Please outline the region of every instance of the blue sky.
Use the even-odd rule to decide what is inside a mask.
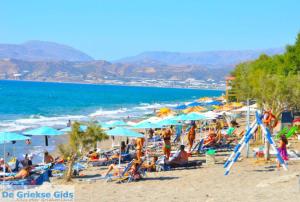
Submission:
[[[135,55],[141,52],[157,50],[164,51],[171,51],[190,52],[216,50],[236,50],[281,47],[294,42],[296,35],[300,30],[300,0],[294,0],[160,0],[25,0],[0,0],[0,43],[20,43],[30,40],[44,40],[67,44],[83,51],[97,59],[113,60],[128,56]]]

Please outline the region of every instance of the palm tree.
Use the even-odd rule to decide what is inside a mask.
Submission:
[[[87,130],[83,133],[80,129],[80,125],[77,121],[76,123],[72,124],[72,128],[71,132],[67,135],[69,135],[69,140],[68,144],[60,144],[58,147],[60,152],[64,158],[68,160],[67,167],[68,168],[65,174],[65,178],[66,182],[71,181],[73,170],[73,166],[75,162],[76,159],[81,157],[88,151],[92,148],[96,148],[97,142],[99,142],[103,140],[108,138],[108,137],[102,129],[102,128],[94,123],[89,123],[88,126]]]

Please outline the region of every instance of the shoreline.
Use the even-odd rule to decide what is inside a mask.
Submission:
[[[112,86],[129,87],[133,87],[150,88],[154,88],[173,89],[178,89],[195,90],[199,90],[216,91],[220,91],[225,92],[225,89],[213,88],[187,88],[181,87],[183,88],[178,87],[174,87],[168,86],[170,87],[151,86],[135,85],[117,84],[101,83],[97,83],[79,82],[80,81],[76,82],[60,81],[49,81],[31,80],[23,80],[5,79],[0,79],[0,81],[9,81],[20,82],[24,82],[43,83],[47,83],[62,84],[66,84],[83,85],[87,85],[106,86]]]

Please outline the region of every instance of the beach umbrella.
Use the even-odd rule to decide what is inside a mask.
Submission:
[[[126,122],[118,120],[119,121],[115,121],[107,122],[105,125],[106,128],[112,128],[122,126],[128,126],[128,124]]]
[[[177,116],[176,115],[173,119],[172,117],[172,120],[181,121],[179,120],[184,120],[184,119],[186,115],[187,114],[182,114]]]
[[[6,153],[5,149],[6,143],[14,141],[17,141],[30,139],[30,137],[27,137],[17,133],[11,132],[0,132],[0,144],[4,144],[3,149],[4,162],[6,163],[5,156],[6,156],[5,152]],[[6,169],[4,169],[4,177],[5,175]]]
[[[143,121],[138,123],[131,128],[136,129],[143,129],[158,128],[162,128],[162,125],[155,123],[147,122],[143,122]]]
[[[26,140],[31,138],[29,137],[27,137],[23,135],[17,133],[11,132],[0,132],[0,144],[7,143],[13,141]]]
[[[144,136],[143,134],[136,132],[126,128],[121,127],[117,127],[113,129],[107,131],[106,134],[110,136],[129,137],[138,138],[143,138]],[[119,166],[121,162],[121,143],[120,145],[120,149]]]
[[[197,101],[203,102],[204,101],[209,101],[213,99],[209,97],[201,97],[203,98],[199,98]]]
[[[139,138],[140,137],[144,137],[144,135],[140,133],[136,132],[126,128],[121,127],[117,127],[113,129],[107,131],[106,134],[110,136],[114,136],[129,137]]]
[[[169,115],[173,113],[171,109],[169,108],[162,108],[157,112],[157,116],[160,117],[164,117]]]
[[[85,125],[80,125],[80,128],[79,128],[81,132],[85,132],[86,131],[88,127]],[[66,128],[59,130],[62,132],[71,132],[72,128],[70,127],[66,127]]]
[[[199,102],[193,102],[189,104],[186,106],[191,107],[202,106],[203,104]]]
[[[219,106],[224,104],[220,101],[214,100],[215,101],[211,101],[204,104],[209,105],[216,105]]]
[[[172,109],[177,110],[183,110],[187,108],[189,106],[187,106],[183,104],[184,105],[180,105]]]
[[[185,113],[198,112],[207,110],[206,109],[206,108],[199,106],[193,106],[195,107],[190,107],[182,111]]]
[[[198,113],[193,112],[191,113],[190,113],[183,117],[182,120],[189,121],[195,120],[194,121],[198,120],[202,120],[207,119],[207,117],[203,115]]]
[[[54,128],[46,126],[42,126],[44,127],[41,127],[34,129],[23,132],[23,134],[27,135],[36,136],[45,136],[45,145],[48,146],[48,136],[54,136],[63,135],[64,133]]]
[[[220,115],[218,113],[211,111],[207,111],[209,112],[205,112],[201,114],[203,115],[210,119],[215,119]]]
[[[182,123],[178,122],[178,121],[171,118],[167,119],[165,119],[156,123],[157,124],[163,126],[178,125],[182,125]]]

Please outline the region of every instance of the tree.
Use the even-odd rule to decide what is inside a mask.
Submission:
[[[64,158],[68,160],[67,163],[67,170],[65,174],[65,179],[67,182],[71,180],[73,172],[73,166],[75,162],[76,159],[79,158],[92,148],[95,148],[96,144],[101,141],[108,138],[108,137],[102,129],[102,128],[97,125],[93,123],[89,123],[88,126],[87,130],[83,133],[80,129],[80,123],[76,122],[72,124],[72,129],[70,133],[67,135],[69,135],[69,139],[68,144],[60,144],[58,147],[60,152]]]
[[[284,54],[272,56],[272,57],[263,54],[256,60],[238,64],[231,74],[236,78],[233,82],[233,87],[238,100],[245,101],[248,99],[254,99],[261,108],[266,109],[272,109],[272,111],[278,118],[284,109],[300,109],[300,32],[294,45],[288,45]]]

